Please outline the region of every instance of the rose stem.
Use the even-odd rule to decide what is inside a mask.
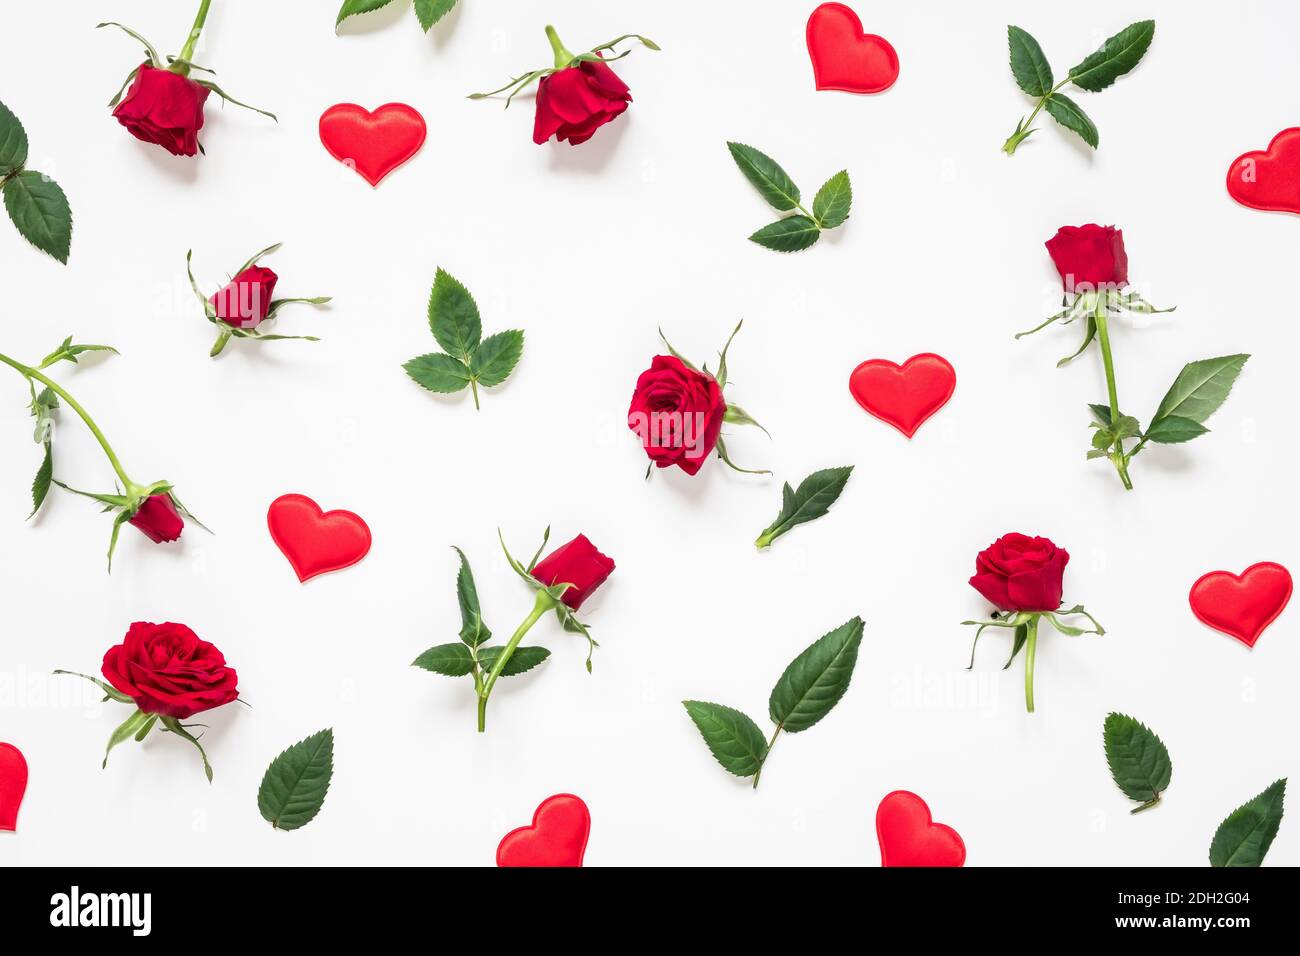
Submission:
[[[547,25],[544,30],[554,53],[554,65],[557,70],[567,68],[574,58],[574,54],[565,48],[556,31],[552,25]]]
[[[1027,712],[1033,713],[1035,709],[1033,688],[1037,630],[1040,616],[1034,615],[1025,623],[1026,631],[1026,654],[1025,693]]]
[[[1098,298],[1094,311],[1094,315],[1107,383],[1112,433],[1116,431],[1120,416],[1115,375],[1107,321],[1107,309],[1105,293],[1097,293]],[[1132,484],[1127,471],[1127,461],[1124,454],[1123,439],[1116,436],[1115,443],[1116,454],[1111,457],[1126,490],[1132,490]]]
[[[778,725],[768,743],[763,759],[755,773],[752,786],[753,790],[757,788],[762,769],[778,736],[783,729],[783,725]]]
[[[188,76],[190,59],[193,54],[208,14],[211,0],[201,0],[200,6],[194,22],[187,39],[179,55],[176,72],[183,76]]]
[[[487,678],[479,695],[478,706],[478,732],[485,732],[485,715],[488,698],[497,679],[528,630],[540,619],[542,615],[556,606],[556,600],[544,589],[537,589],[534,608],[512,635],[495,662]]]

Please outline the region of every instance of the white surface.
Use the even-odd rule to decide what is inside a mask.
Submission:
[[[32,165],[61,182],[77,216],[69,266],[57,265],[0,224],[0,351],[37,360],[68,334],[119,346],[122,357],[54,372],[97,416],[137,480],[167,478],[216,535],[189,528],[179,546],[157,547],[126,528],[112,577],[103,572],[110,521],[88,502],[55,492],[39,520],[22,521],[37,460],[19,377],[0,378],[0,569],[6,612],[0,640],[0,735],[26,752],[32,778],[16,834],[0,834],[3,864],[170,864],[192,864],[491,863],[498,840],[551,792],[578,792],[593,810],[588,864],[877,864],[874,808],[888,790],[911,788],[966,839],[969,864],[1202,864],[1219,820],[1278,777],[1297,773],[1297,608],[1291,608],[1251,650],[1193,620],[1185,594],[1200,573],[1273,559],[1300,571],[1294,520],[1297,217],[1245,210],[1224,194],[1227,164],[1300,118],[1294,71],[1300,9],[1288,2],[1097,4],[856,4],[867,28],[892,40],[903,64],[898,84],[874,98],[814,91],[802,30],[814,3],[537,3],[467,0],[426,38],[404,1],[335,37],[332,4],[217,2],[197,57],[234,96],[278,112],[280,124],[211,99],[202,158],[182,160],[131,139],[103,106],[139,54],[134,41],[93,24],[111,15],[176,53],[194,4],[119,0],[110,6],[29,4],[8,13],[0,40],[0,94],[28,128]],[[1123,226],[1135,286],[1176,316],[1114,333],[1122,404],[1145,420],[1185,361],[1238,351],[1255,353],[1208,436],[1187,447],[1143,452],[1127,495],[1106,463],[1085,463],[1087,404],[1106,394],[1097,351],[1063,371],[1052,366],[1077,346],[1078,326],[1012,341],[1051,311],[1060,291],[1043,243],[1059,225],[1090,221]],[[452,543],[468,551],[491,628],[506,636],[531,605],[495,544],[498,525],[518,554],[530,553],[547,522],[561,542],[582,530],[619,564],[585,613],[602,645],[589,678],[582,641],[544,620],[531,637],[555,651],[543,670],[498,686],[485,736],[475,734],[471,682],[428,675],[408,662],[457,632]],[[103,652],[137,619],[185,621],[227,653],[247,702],[208,715],[211,787],[190,745],[165,735],[100,756],[124,710],[52,668],[96,672]],[[643,480],[645,457],[622,422],[635,378],[658,350],[657,324],[689,355],[709,359],[741,316],[728,393],[772,430],[732,430],[733,458],[775,470],[775,480],[734,475],[714,461],[694,480],[674,471]],[[1034,717],[1023,712],[1021,661],[1003,673],[1006,638],[987,632],[975,672],[965,670],[973,630],[957,623],[988,609],[967,583],[978,550],[1009,529],[1048,535],[1071,552],[1066,601],[1083,600],[1109,629],[1104,639],[1043,635]],[[799,649],[856,613],[868,624],[851,690],[822,725],[778,741],[756,794],[715,764],[678,701],[710,698],[764,717],[770,686]],[[547,18],[575,50],[632,30],[656,39],[663,53],[637,49],[617,67],[637,98],[627,114],[582,147],[531,144],[532,98],[510,108],[464,98],[548,59]],[[1102,132],[1096,156],[1048,118],[1011,160],[998,149],[1029,106],[1007,70],[1006,23],[1030,29],[1060,74],[1112,32],[1143,15],[1157,18],[1156,41],[1139,69],[1102,94],[1078,94]],[[437,265],[468,284],[489,331],[525,327],[528,347],[514,378],[482,400],[435,398],[407,381],[400,363],[433,347],[423,309]],[[279,239],[280,294],[336,296],[329,313],[286,309],[277,332],[322,334],[322,343],[233,344],[218,362],[206,358],[212,336],[184,282],[187,248],[207,289],[254,250]],[[812,250],[784,258],[744,240],[773,216],[727,156],[727,138],[769,151],[808,193],[846,166],[856,193],[851,221]],[[315,135],[320,111],[339,101],[412,103],[430,123],[424,151],[375,190],[329,157]],[[292,490],[365,516],[375,548],[357,568],[300,586],[265,530],[267,503]],[[941,352],[959,373],[954,400],[910,442],[857,408],[845,381],[861,359]],[[327,725],[336,731],[335,779],[321,815],[301,832],[275,833],[259,817],[254,794],[268,761],[284,747]],[[1108,710],[1133,713],[1163,735],[1175,766],[1165,805],[1135,818],[1109,778],[1099,738]],[[757,554],[751,542],[778,509],[780,481],[848,462],[858,467],[834,512]],[[106,491],[112,475],[85,430],[62,411],[58,475]],[[1267,862],[1300,863],[1295,800]]]

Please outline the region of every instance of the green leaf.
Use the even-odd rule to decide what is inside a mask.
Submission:
[[[44,457],[32,485],[33,508],[28,517],[33,517],[40,509],[50,489],[53,473],[52,443],[47,441],[44,445]]]
[[[471,377],[470,369],[461,360],[442,353],[430,353],[408,361],[402,366],[410,378],[423,387],[431,391],[441,393],[452,393],[462,390],[469,384]]]
[[[111,685],[100,679],[89,675],[60,669],[56,669],[52,673],[56,675],[78,676],[95,684],[105,693],[105,700],[111,699],[123,703],[134,703],[133,698],[119,691]]]
[[[426,32],[456,5],[457,0],[414,0],[414,9],[422,28]]]
[[[462,621],[460,639],[468,646],[475,647],[491,639],[491,632],[483,620],[475,583],[470,566],[465,555],[458,547],[453,547],[460,559],[460,566],[457,576],[457,595]]]
[[[794,252],[804,250],[817,242],[821,232],[814,220],[802,215],[795,215],[769,224],[748,237],[752,241],[770,249],[780,252]]]
[[[450,355],[468,362],[481,337],[481,323],[479,311],[473,298],[461,283],[442,269],[438,267],[428,305],[428,314],[431,330],[439,345]]]
[[[818,191],[813,202],[813,215],[821,228],[828,229],[838,227],[849,217],[852,195],[851,183],[847,171],[843,170],[833,175]]]
[[[1174,414],[1201,424],[1224,402],[1249,356],[1245,353],[1203,360],[1187,364],[1162,400],[1152,420],[1152,428],[1162,419]]]
[[[262,816],[276,828],[284,830],[297,829],[309,823],[321,809],[330,785],[333,768],[333,729],[325,729],[286,749],[268,767],[258,791],[258,805]]]
[[[1096,127],[1078,105],[1058,91],[1045,101],[1045,107],[1048,113],[1061,125],[1075,132],[1090,146],[1095,149],[1098,147],[1099,137]]]
[[[2,189],[5,208],[18,230],[31,244],[65,264],[69,255],[72,226],[72,214],[65,195],[57,183],[38,172],[26,170],[6,180]]]
[[[120,725],[114,730],[109,739],[101,767],[106,767],[109,755],[116,746],[134,737],[141,727],[149,721],[149,715],[137,709]]]
[[[530,670],[548,658],[551,652],[547,649],[539,646],[518,646],[501,671],[500,676],[504,677],[518,675]],[[481,666],[485,671],[490,671],[504,647],[493,646],[480,648],[478,653]]]
[[[1221,823],[1214,836],[1209,853],[1211,867],[1256,867],[1260,866],[1278,831],[1283,814],[1286,777],[1275,782],[1261,793],[1234,811]]]
[[[1028,626],[1023,623],[1015,625],[1013,640],[1013,647],[1007,661],[1002,670],[1007,670],[1011,665],[1027,641],[1028,635]]]
[[[412,663],[413,665],[441,675],[457,677],[469,674],[473,668],[473,657],[464,643],[452,643],[433,647],[420,654]]]
[[[0,177],[7,175],[23,166],[28,156],[28,140],[20,120],[0,101]]]
[[[1066,365],[1085,351],[1095,337],[1097,332],[1097,328],[1095,316],[1089,315],[1086,321],[1085,334],[1082,344],[1074,353],[1059,360],[1056,367],[1060,368]]]
[[[1153,423],[1144,436],[1149,441],[1164,444],[1174,444],[1188,441],[1208,432],[1206,427],[1191,419],[1175,415],[1170,415]]]
[[[818,518],[826,514],[832,504],[837,500],[853,470],[853,465],[820,470],[806,477],[795,491],[787,482],[783,488],[783,506],[777,517],[761,534],[755,543],[761,549],[769,546],[775,539],[795,526]]]
[[[769,204],[779,211],[786,211],[796,207],[800,199],[800,191],[783,169],[772,159],[753,147],[734,142],[728,142],[728,148],[738,167]]]
[[[862,619],[856,616],[843,625],[820,638],[801,653],[786,669],[772,691],[769,702],[769,713],[772,720],[787,733],[795,733],[811,727],[827,715],[847,691],[853,672],[864,627]]]
[[[1150,806],[1157,802],[1170,783],[1172,766],[1166,747],[1156,734],[1132,717],[1112,712],[1104,720],[1103,739],[1106,758],[1112,776],[1119,789],[1131,799]]]
[[[683,704],[713,755],[728,772],[741,777],[748,777],[757,773],[766,757],[768,746],[761,730],[753,720],[740,711],[718,704],[687,699]]]
[[[1018,85],[1027,94],[1037,97],[1048,95],[1054,85],[1054,77],[1049,63],[1036,39],[1023,29],[1013,25],[1008,25],[1008,36],[1011,69]]]
[[[1115,35],[1106,40],[1102,48],[1090,55],[1069,71],[1070,79],[1075,85],[1092,92],[1103,90],[1134,68],[1145,54],[1153,39],[1155,27],[1155,20],[1145,20],[1131,24]]]
[[[1104,427],[1109,428],[1111,421],[1111,411],[1108,404],[1090,404],[1088,406],[1096,422]]]
[[[344,0],[336,19],[336,28],[345,19],[352,16],[377,10],[387,5],[393,0]]]
[[[470,361],[470,372],[480,385],[489,387],[498,385],[505,381],[513,371],[521,357],[524,345],[524,332],[520,330],[507,330],[490,336],[483,340],[474,351]]]

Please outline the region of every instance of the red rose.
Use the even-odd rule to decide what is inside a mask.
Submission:
[[[122,644],[110,648],[104,656],[102,674],[117,690],[132,697],[140,711],[181,719],[229,703],[238,697],[237,672],[226,666],[224,655],[213,645],[203,640],[183,624],[138,622],[131,625]]]
[[[209,299],[217,318],[231,326],[244,329],[254,328],[266,318],[278,277],[273,270],[254,264],[240,273]]]
[[[1104,286],[1122,288],[1128,284],[1128,262],[1121,230],[1114,227],[1088,224],[1081,226],[1064,226],[1045,244],[1061,277],[1067,292],[1074,292],[1081,284],[1092,287],[1088,291],[1095,291]]]
[[[180,538],[184,525],[184,521],[178,512],[169,494],[155,494],[146,499],[133,516],[129,519],[129,523],[139,529],[154,543],[171,542]]]
[[[599,551],[585,535],[579,534],[575,539],[557,549],[537,564],[533,570],[533,576],[547,586],[562,583],[574,585],[563,592],[562,601],[575,611],[606,580],[615,568],[614,561]]]
[[[977,572],[968,582],[989,601],[1002,610],[1038,612],[1057,610],[1061,603],[1063,587],[1063,572],[1069,560],[1069,554],[1047,538],[1011,533],[1001,537],[976,557]]]
[[[204,122],[203,106],[211,90],[194,81],[169,70],[155,68],[144,62],[140,68],[126,95],[114,110],[112,115],[138,139],[161,146],[174,155],[194,156],[198,149],[197,135]]]
[[[611,121],[625,111],[631,100],[629,89],[605,63],[585,61],[540,78],[536,100],[534,142],[541,145],[554,135],[560,141],[568,140],[572,146],[589,140],[597,128]]]
[[[674,356],[659,355],[653,359],[651,367],[639,376],[628,413],[629,428],[638,434],[649,458],[661,469],[676,465],[691,476],[697,473],[718,441],[727,405],[717,381],[713,376],[690,368]]]

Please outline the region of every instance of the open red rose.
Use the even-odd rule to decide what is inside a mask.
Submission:
[[[688,474],[695,475],[717,444],[727,407],[722,390],[714,376],[690,368],[682,360],[670,355],[658,355],[653,359],[651,367],[639,376],[628,413],[629,428],[637,433],[649,458],[661,469],[676,465]]]
[[[241,272],[209,299],[218,319],[234,327],[248,329],[257,327],[266,317],[271,303],[278,276],[272,269],[253,264]]]
[[[1128,283],[1128,262],[1121,230],[1111,226],[1087,224],[1082,226],[1063,226],[1045,245],[1061,277],[1065,290],[1072,293],[1081,285],[1090,286],[1092,292],[1104,287],[1124,288]]]
[[[1047,538],[1010,533],[999,538],[976,557],[977,572],[968,582],[986,599],[1003,611],[1028,612],[1054,611],[1060,607],[1063,590],[1063,573],[1070,555]]]
[[[169,494],[164,493],[151,496],[144,501],[134,515],[129,519],[129,523],[139,529],[154,543],[172,542],[180,538],[184,525],[184,521]]]
[[[533,576],[547,586],[562,583],[574,585],[565,591],[562,597],[563,602],[575,611],[609,576],[615,568],[615,562],[596,548],[585,535],[580,534],[571,541],[557,549],[537,564],[532,571]]]
[[[608,123],[625,111],[632,99],[628,88],[607,64],[583,60],[540,79],[536,100],[535,126],[533,137],[535,143],[542,144],[553,136],[574,146],[587,141],[599,127]]]
[[[197,135],[204,123],[203,106],[210,92],[208,88],[171,70],[154,68],[148,63],[143,63],[125,96],[113,111],[114,117],[138,139],[161,146],[174,155],[193,156],[199,151]]]
[[[224,656],[214,645],[202,640],[188,627],[182,624],[137,622],[131,625],[122,643],[110,648],[104,656],[102,674],[113,687],[132,698],[140,711],[181,719],[229,703],[238,697],[237,672],[226,665]]]

